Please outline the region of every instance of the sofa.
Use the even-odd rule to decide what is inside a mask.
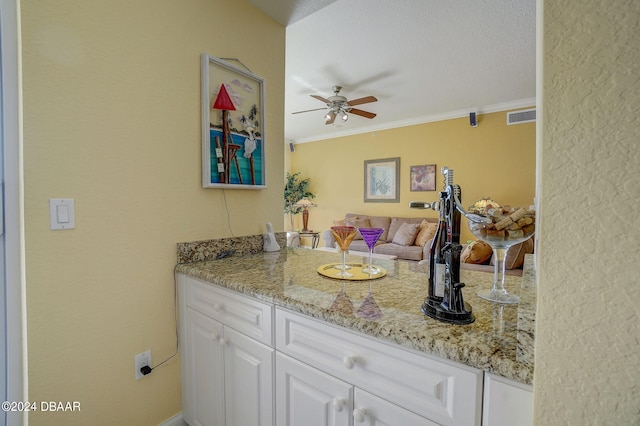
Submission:
[[[437,218],[419,218],[375,216],[351,213],[346,213],[343,219],[334,220],[332,226],[377,227],[385,229],[375,246],[374,253],[397,256],[399,260],[420,261],[428,261],[431,243],[437,227]],[[469,244],[463,244],[463,250],[461,254],[461,268],[478,271],[493,272],[494,268],[493,262],[494,258],[491,248],[485,243],[481,241],[474,241]],[[507,275],[521,275],[525,254],[533,252],[534,242],[532,238],[524,242],[509,248],[505,262]],[[362,237],[358,234],[350,244],[349,250],[352,251],[368,253],[368,248]],[[332,248],[337,247],[335,239],[329,229],[322,233],[325,247]]]
[[[365,215],[361,214],[347,213],[343,219],[334,220],[332,226],[346,225],[357,227],[377,227],[385,229],[374,249],[374,253],[396,256],[400,259],[417,261],[428,260],[431,240],[436,231],[437,219],[433,218],[415,218]],[[351,243],[349,247],[350,251],[364,252],[368,253],[368,248],[362,237],[358,234]],[[330,230],[326,230],[322,234],[325,247],[336,248],[336,242]]]

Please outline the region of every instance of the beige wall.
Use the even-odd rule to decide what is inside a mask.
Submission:
[[[180,412],[179,358],[173,360],[140,381],[134,379],[133,355],[150,349],[155,364],[172,355],[175,347],[173,271],[177,242],[263,233],[265,222],[272,222],[278,232],[282,230],[284,45],[284,28],[242,0],[124,0],[106,1],[85,0],[45,1],[22,1],[23,84],[24,96],[24,151],[29,399],[33,401],[80,401],[82,412],[70,414],[32,413],[31,425],[154,425]],[[266,80],[266,129],[268,190],[222,190],[201,188],[200,91],[200,55],[205,52],[215,56],[237,58]],[[75,198],[76,230],[50,231],[48,199]]]
[[[478,115],[479,127],[471,127],[467,117],[362,134],[296,145],[295,153],[285,152],[285,156],[290,155],[290,172],[300,171],[302,177],[310,177],[311,189],[316,195],[317,208],[311,208],[309,226],[320,231],[328,229],[333,220],[343,217],[348,212],[377,215],[438,217],[433,210],[414,210],[409,208],[409,201],[436,201],[443,184],[440,168],[445,165],[454,170],[456,183],[461,184],[463,203],[466,207],[480,198],[490,196],[499,202],[528,206],[534,203],[535,191],[535,123],[506,126],[506,112]],[[364,160],[400,157],[400,203],[364,203]],[[410,165],[437,164],[436,191],[410,192]],[[466,220],[462,222],[462,241],[473,238],[466,228]],[[296,219],[296,226],[301,228],[301,214]],[[286,219],[287,229],[291,226]]]
[[[639,318],[640,294],[638,283],[637,253],[640,236],[640,147],[637,128],[640,111],[640,68],[640,3],[636,0],[616,0],[607,2],[570,0],[545,0],[544,5],[544,45],[542,119],[541,198],[539,288],[536,343],[535,402],[535,425],[640,425],[640,371]]]
[[[238,58],[267,80],[268,138],[282,141],[284,29],[239,1],[81,1],[49,2],[36,0],[22,3],[25,194],[29,387],[30,400],[81,400],[81,414],[32,414],[30,424],[156,424],[179,411],[179,362],[173,361],[139,382],[132,379],[134,354],[151,348],[156,361],[173,353],[172,266],[175,259],[175,242],[230,235],[221,191],[200,189],[199,53]],[[598,1],[544,1],[544,96],[538,108],[545,127],[540,139],[541,185],[539,290],[534,424],[637,424],[640,374],[637,307],[640,303],[633,262],[638,238],[640,152],[637,144],[639,4],[633,0],[615,0],[604,7]],[[267,219],[278,229],[282,210],[282,143],[269,146],[270,188],[264,191],[226,191],[234,235],[256,234]],[[70,231],[48,230],[48,198],[71,197],[76,199],[77,229]],[[426,156],[418,162],[403,159],[403,166],[446,161]],[[353,184],[362,185],[362,160],[359,156]],[[326,165],[331,182],[338,183],[340,172]],[[264,206],[258,219],[251,215],[256,201]],[[314,218],[324,206],[312,211],[311,226],[322,227]],[[361,207],[361,190],[349,208]],[[466,182],[461,182],[466,200],[471,199]],[[326,218],[344,212],[336,206]],[[460,175],[462,167],[448,163]]]

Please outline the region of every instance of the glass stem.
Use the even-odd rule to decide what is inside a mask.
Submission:
[[[369,250],[369,266],[368,266],[371,273],[373,273],[372,260],[372,256],[373,250],[371,247]]]
[[[505,266],[505,261],[507,249],[503,248],[496,248],[495,251],[496,255],[496,259],[494,265],[494,281],[492,291],[501,294],[506,294],[507,292],[504,286]]]
[[[343,273],[346,273],[347,269],[346,268],[346,250],[342,250],[342,269]]]

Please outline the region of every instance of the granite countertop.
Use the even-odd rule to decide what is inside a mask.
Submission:
[[[319,266],[340,261],[340,254],[317,250],[288,248],[270,253],[237,254],[220,260],[196,261],[189,259],[177,266],[176,271],[279,306],[391,343],[457,362],[530,385],[533,377],[533,338],[535,315],[535,278],[532,255],[527,255],[523,276],[506,276],[506,290],[521,296],[521,303],[517,305],[501,305],[482,300],[476,296],[478,289],[492,288],[493,273],[461,270],[461,281],[466,284],[463,293],[466,302],[472,306],[476,321],[469,325],[449,325],[427,317],[421,311],[421,305],[427,294],[427,272],[424,265],[396,260],[376,259],[373,263],[387,269],[387,277],[368,281],[344,281],[321,276],[317,271]],[[376,319],[360,318],[356,312],[370,291],[383,316]],[[347,262],[366,263],[368,258],[348,254]]]

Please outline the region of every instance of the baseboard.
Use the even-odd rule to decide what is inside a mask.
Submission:
[[[181,413],[179,413],[169,419],[166,420],[157,426],[188,426],[188,424],[184,421]]]

